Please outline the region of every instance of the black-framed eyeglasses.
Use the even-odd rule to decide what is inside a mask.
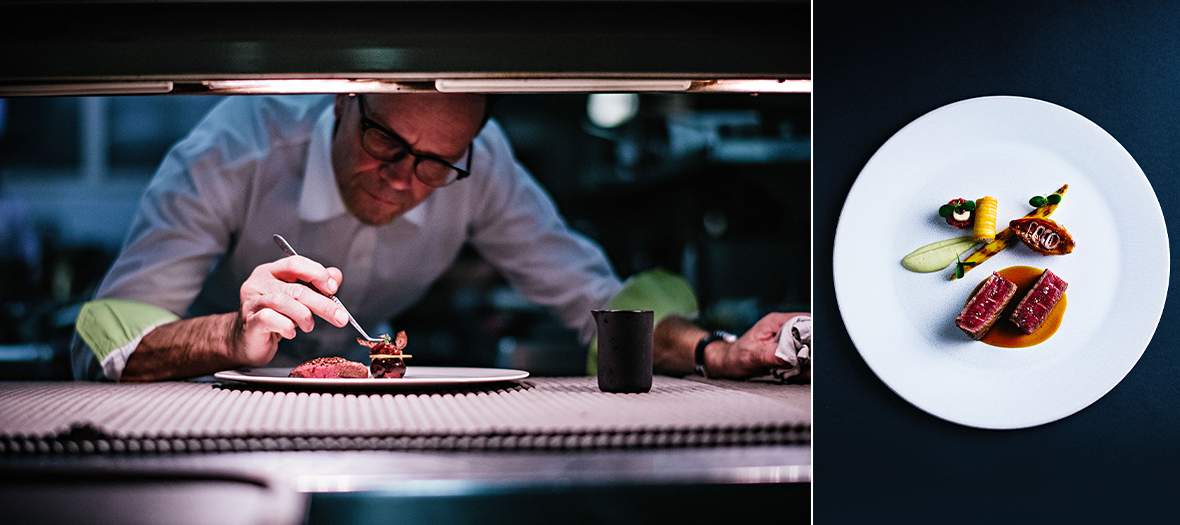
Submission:
[[[357,95],[361,126],[361,143],[364,150],[375,159],[385,162],[399,162],[407,156],[412,157],[415,176],[424,184],[434,187],[442,187],[469,176],[473,157],[473,143],[468,147],[466,168],[460,168],[434,155],[414,153],[407,141],[394,132],[366,117],[363,96]]]

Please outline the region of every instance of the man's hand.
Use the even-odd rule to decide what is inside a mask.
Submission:
[[[295,337],[297,327],[309,333],[314,327],[314,314],[341,328],[348,323],[347,313],[325,294],[335,294],[342,279],[342,272],[334,267],[326,268],[316,262],[301,256],[291,256],[280,260],[258,266],[240,288],[240,311],[234,328],[233,355],[244,365],[258,366],[269,362],[274,355],[280,338],[291,339]],[[316,290],[299,282],[310,283]]]
[[[768,313],[733,343],[720,340],[709,344],[705,349],[705,366],[710,378],[746,379],[767,374],[771,367],[780,367],[788,364],[776,356],[778,333],[789,319],[808,313]],[[678,376],[693,374],[694,369],[694,356],[696,344],[709,332],[694,325],[686,318],[670,315],[656,325],[653,350],[653,364],[656,373]]]
[[[150,381],[196,377],[231,368],[264,365],[273,358],[280,338],[294,338],[297,328],[309,333],[314,327],[314,315],[323,318],[339,328],[348,323],[347,314],[334,301],[299,281],[308,283],[327,294],[335,294],[342,279],[342,272],[335,267],[326,268],[316,262],[300,256],[291,256],[256,268],[240,289],[240,311],[186,319],[162,325],[145,335],[129,357],[121,379],[125,381]]]
[[[712,377],[748,378],[767,374],[770,368],[785,366],[789,364],[775,355],[778,344],[779,331],[788,320],[807,313],[781,313],[775,312],[766,315],[734,342],[730,343],[720,341],[706,347],[706,367]]]

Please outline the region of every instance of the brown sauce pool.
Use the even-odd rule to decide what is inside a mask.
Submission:
[[[1026,266],[1014,266],[997,271],[999,274],[1017,285],[1017,292],[996,322],[981,341],[992,346],[1008,348],[1020,348],[1033,346],[1043,342],[1055,334],[1061,324],[1067,304],[1067,298],[1065,293],[1041,326],[1032,334],[1026,334],[1018,328],[1009,319],[1020,300],[1033,286],[1044,270]],[[982,280],[971,295],[975,294],[983,284]]]

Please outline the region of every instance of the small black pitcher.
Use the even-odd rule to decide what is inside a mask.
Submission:
[[[598,340],[597,344],[598,384],[601,391],[616,393],[644,393],[650,391],[652,383],[654,312],[646,310],[591,310],[597,325]]]

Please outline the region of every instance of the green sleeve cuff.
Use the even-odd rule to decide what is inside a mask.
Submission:
[[[677,315],[694,319],[698,314],[698,303],[696,295],[687,281],[679,275],[660,269],[654,269],[639,273],[627,280],[620,291],[608,304],[607,309],[630,310],[652,310],[655,324],[669,315]],[[587,375],[595,376],[597,372],[597,334],[590,342],[587,361]]]
[[[86,303],[82,306],[76,324],[76,331],[100,362],[104,361],[111,353],[139,340],[148,329],[180,319],[176,315],[162,308],[144,303],[120,299],[103,299]]]

